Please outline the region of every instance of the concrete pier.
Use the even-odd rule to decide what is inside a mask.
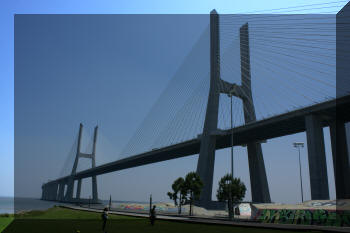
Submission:
[[[96,167],[96,159],[95,161],[96,153],[96,146],[98,130],[98,126],[96,126],[94,130],[93,147],[93,149],[91,157],[92,164],[92,168]],[[93,177],[92,175],[92,201],[94,202],[98,202],[98,198],[97,183],[97,178],[95,174]]]
[[[56,199],[59,201],[64,201],[64,194],[65,184],[62,180],[59,184],[58,198]]]
[[[348,135],[346,135],[346,131],[345,122],[341,121],[342,120],[338,120],[330,124],[330,132],[332,149],[333,161],[334,172],[336,192],[336,199],[350,199],[350,184],[349,180],[350,174],[350,165],[348,145],[347,141]]]
[[[78,180],[77,188],[76,199],[80,199],[81,193],[81,189],[82,179],[78,179]]]
[[[314,115],[305,116],[305,121],[307,140],[309,166],[311,197],[312,200],[329,200],[329,193],[328,180],[326,159],[324,139],[322,122],[320,116]]]
[[[67,187],[67,191],[64,198],[65,201],[70,202],[73,200],[74,184],[74,179],[72,175],[68,180]]]
[[[247,144],[249,168],[252,198],[252,202],[261,203],[270,203],[271,201],[268,184],[265,167],[262,150],[261,144],[257,142],[251,142]],[[242,83],[240,87],[241,98],[243,102],[243,108],[245,123],[256,122],[256,117],[252,95],[251,84],[250,60],[249,41],[248,24],[244,24],[240,29],[240,49],[241,71],[241,77]]]
[[[350,174],[350,129],[350,123],[346,120],[350,115],[350,107],[342,110],[340,107],[339,101],[337,101],[336,116],[336,120],[330,124],[330,129],[332,148],[336,190],[336,195],[337,199],[350,199],[350,184],[349,180]],[[348,3],[336,14],[336,92],[337,98],[339,98],[350,93],[349,78],[349,68],[350,54],[348,50],[350,46],[350,26],[349,22],[350,14],[350,3]]]
[[[219,95],[220,94],[218,84],[220,80],[220,50],[219,43],[220,45],[219,36],[219,16],[214,9],[210,14],[210,87],[205,119],[202,137],[201,136],[200,151],[197,166],[197,172],[201,178],[204,184],[200,199],[200,205],[205,207],[209,206],[211,201],[215,157],[216,141],[216,137],[213,133],[217,130],[218,115]]]

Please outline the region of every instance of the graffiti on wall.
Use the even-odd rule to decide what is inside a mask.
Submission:
[[[119,204],[115,206],[116,209],[134,211],[149,211],[149,205],[145,204]],[[167,212],[172,212],[177,213],[179,208],[175,207],[161,205],[157,205],[156,207],[156,211]],[[187,208],[183,207],[182,209],[183,211],[187,211]]]
[[[256,220],[266,223],[271,223],[294,224],[319,225],[334,226],[350,226],[350,211],[335,211],[318,209],[316,210],[306,210],[308,209],[303,210],[299,209],[300,210],[276,209],[260,209],[256,215]]]
[[[241,216],[251,216],[251,208],[249,203],[243,203],[239,205],[239,211]]]

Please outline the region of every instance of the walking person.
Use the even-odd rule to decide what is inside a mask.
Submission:
[[[102,228],[103,232],[104,232],[106,233],[105,229],[108,217],[108,209],[109,208],[105,207],[103,212],[101,216],[103,221],[103,225]]]
[[[156,217],[156,210],[155,209],[156,207],[155,204],[151,210],[150,215],[150,221],[152,226],[154,226],[154,224]]]

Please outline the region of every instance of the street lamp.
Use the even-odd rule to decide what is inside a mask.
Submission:
[[[233,94],[231,91],[228,95],[229,98],[230,96],[230,110],[231,108],[230,112],[231,118],[230,116],[231,132],[231,176],[233,179],[234,175],[233,173],[234,171],[233,151],[233,120],[232,99]]]
[[[301,193],[302,203],[304,202],[303,193],[302,177],[301,168],[300,150],[300,148],[303,148],[304,147],[304,143],[300,142],[296,142],[292,144],[294,145],[293,146],[298,149],[299,155],[299,169],[300,177]]]

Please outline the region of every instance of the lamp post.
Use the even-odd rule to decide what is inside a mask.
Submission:
[[[111,209],[112,201],[111,196],[110,194],[109,205],[109,212]]]
[[[296,142],[292,144],[294,145],[293,146],[298,149],[299,159],[299,169],[300,177],[301,193],[302,203],[304,202],[303,193],[302,177],[301,166],[300,152],[300,148],[303,148],[304,147],[304,143],[300,142]]]
[[[149,207],[149,215],[151,215],[152,203],[152,194],[150,194],[150,198]]]
[[[229,98],[230,96],[230,116],[231,132],[231,176],[233,179],[234,175],[234,168],[233,151],[233,121],[232,104],[232,98],[233,94],[231,91],[228,95]]]

